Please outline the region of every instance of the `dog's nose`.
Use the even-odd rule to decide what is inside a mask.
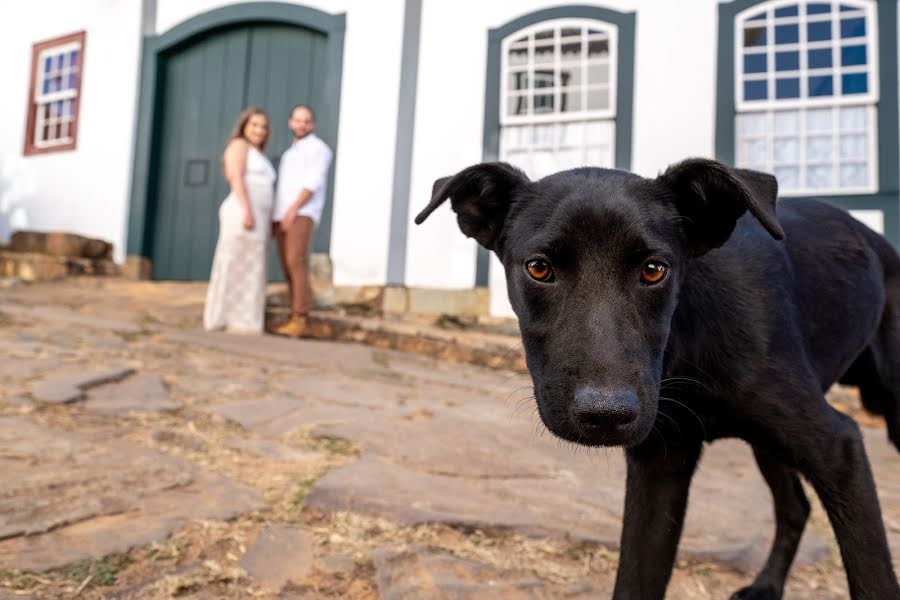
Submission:
[[[608,391],[589,386],[582,386],[576,390],[574,401],[574,415],[580,425],[587,431],[599,433],[613,433],[620,432],[638,419],[640,409],[637,395],[634,391],[629,389]]]

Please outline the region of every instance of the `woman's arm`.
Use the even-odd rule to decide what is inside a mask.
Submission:
[[[245,140],[237,138],[228,143],[224,155],[224,169],[225,177],[244,212],[243,226],[249,231],[255,226],[254,219],[244,182],[247,155],[249,150],[249,143]]]

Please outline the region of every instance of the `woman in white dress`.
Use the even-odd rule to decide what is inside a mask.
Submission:
[[[242,112],[231,134],[223,156],[224,175],[232,190],[219,209],[220,230],[214,257],[204,312],[204,327],[208,330],[223,329],[235,333],[262,333],[264,324],[267,247],[273,202],[275,170],[263,152],[269,136],[269,120],[262,108],[250,107]]]

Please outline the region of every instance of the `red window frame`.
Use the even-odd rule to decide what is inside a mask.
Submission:
[[[32,51],[32,61],[27,103],[27,116],[23,154],[27,156],[32,155],[71,150],[75,149],[77,145],[78,123],[80,110],[81,88],[84,60],[86,31],[81,31],[47,40],[33,44]],[[72,111],[72,119],[69,130],[71,141],[63,144],[48,146],[36,146],[35,141],[35,129],[37,118],[37,104],[35,100],[35,94],[38,78],[39,69],[38,58],[43,50],[73,42],[80,42],[80,48],[78,53],[74,103]]]

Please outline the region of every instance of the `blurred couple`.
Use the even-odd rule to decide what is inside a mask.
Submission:
[[[333,157],[332,151],[315,133],[315,114],[309,106],[301,104],[292,109],[288,123],[294,137],[293,143],[282,155],[277,173],[264,153],[270,131],[270,120],[262,109],[250,106],[241,113],[227,143],[223,156],[224,175],[230,186],[230,192],[221,205],[219,212],[220,227],[204,310],[204,327],[208,330],[224,330],[234,333],[258,334],[264,330],[267,272],[267,246],[270,235],[275,238],[288,287],[291,315],[288,320],[272,329],[273,333],[295,337],[302,335],[307,327],[308,314],[312,306],[312,292],[309,271],[309,257],[312,234],[320,220],[326,197],[327,176]]]

